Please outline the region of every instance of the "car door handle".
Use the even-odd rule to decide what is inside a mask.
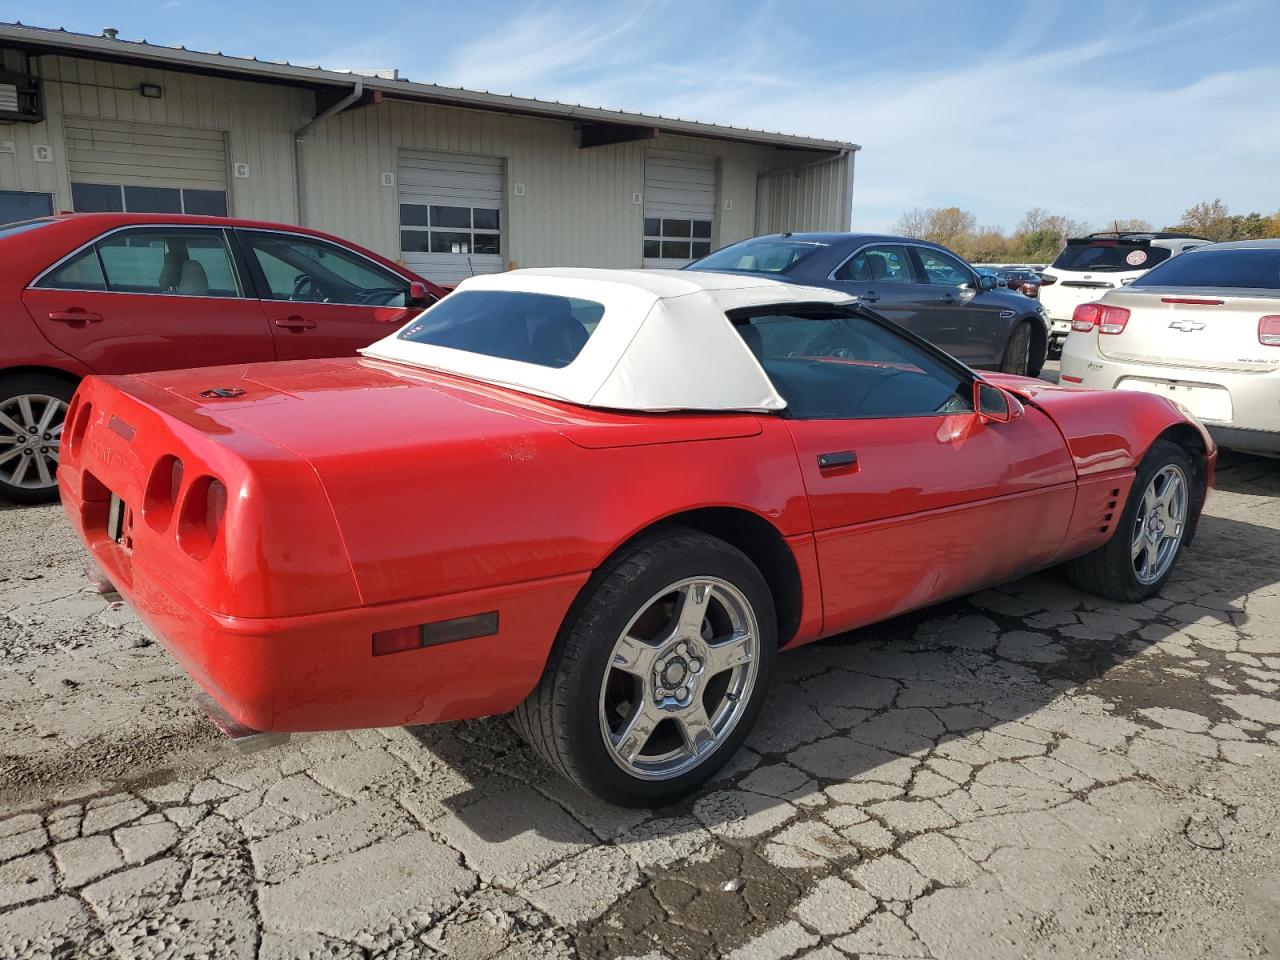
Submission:
[[[820,470],[829,470],[856,465],[857,461],[856,451],[851,450],[819,454],[816,459]]]
[[[278,318],[273,321],[274,325],[281,328],[293,330],[302,330],[315,328],[317,325],[315,321],[298,315],[294,315],[283,318]]]
[[[879,302],[880,296],[876,291],[869,291],[859,296],[859,299],[864,302],[871,303]]]
[[[48,314],[48,318],[53,321],[68,323],[100,322],[104,319],[100,314],[94,313],[78,308],[71,308],[64,311],[52,311]]]

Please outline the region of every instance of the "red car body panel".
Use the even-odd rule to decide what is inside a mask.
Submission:
[[[586,409],[442,374],[372,360],[346,359],[215,368],[85,380],[72,403],[58,477],[64,506],[96,560],[184,666],[236,721],[254,729],[285,731],[338,729],[456,719],[510,711],[532,690],[573,601],[591,576],[625,541],[666,518],[708,508],[736,511],[772,526],[794,561],[800,593],[796,627],[781,638],[791,647],[1008,579],[1105,543],[1140,454],[1167,428],[1195,429],[1169,402],[1149,395],[1095,395],[1112,405],[1110,420],[1099,426],[1100,407],[1083,393],[999,378],[1028,401],[1022,418],[993,424],[973,414],[863,421],[803,421],[762,414],[642,414]],[[383,656],[371,652],[375,632],[492,612],[499,615],[497,634]],[[857,448],[856,464],[831,472],[818,469],[815,452]],[[108,501],[113,492],[129,507],[120,543],[107,534]],[[229,491],[220,524],[206,519],[210,477]],[[173,457],[184,462],[179,489],[170,494]]]
[[[437,299],[448,292],[376,253],[329,235],[301,227],[230,218],[123,213],[115,214],[71,214],[54,217],[44,226],[0,238],[0,254],[6,266],[0,274],[0,372],[18,369],[44,369],[77,379],[90,373],[113,374],[217,364],[349,355],[410,317],[413,309],[265,300],[248,292],[244,298],[204,297],[45,289],[30,286],[50,267],[75,250],[118,228],[144,226],[252,228],[313,237],[335,243],[368,259],[409,283],[422,282]],[[311,326],[277,326],[275,321],[300,317]],[[85,320],[67,319],[78,314]]]

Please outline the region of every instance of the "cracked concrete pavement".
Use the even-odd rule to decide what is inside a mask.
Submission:
[[[523,958],[562,957],[745,958],[1280,957],[1280,470],[1274,462],[1228,456],[1196,542],[1159,599],[1122,606],[1073,591],[1052,571],[786,655],[760,724],[723,776],[687,804],[654,812],[612,809],[547,772],[501,718],[452,725],[294,738],[288,746],[244,757],[229,755],[191,700],[189,682],[128,611],[85,589],[80,552],[56,507],[0,511],[0,957]]]

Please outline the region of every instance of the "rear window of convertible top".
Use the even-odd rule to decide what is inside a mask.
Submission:
[[[482,355],[554,368],[565,367],[575,359],[597,327],[605,307],[596,301],[540,293],[477,290],[456,292],[444,298],[398,334],[400,340],[460,350]]]

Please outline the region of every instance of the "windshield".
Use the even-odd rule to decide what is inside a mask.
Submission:
[[[513,291],[477,290],[454,292],[429,309],[398,334],[400,340],[461,350],[486,356],[557,368],[565,367],[575,359],[597,327],[604,312],[604,305],[594,301],[555,295]]]
[[[782,238],[761,238],[741,242],[722,249],[690,265],[685,269],[727,272],[745,272],[786,273],[798,263],[815,252],[829,246],[823,243]]]
[[[24,221],[0,225],[0,239],[33,230],[50,224],[55,222],[51,219],[34,220]]]
[[[1133,286],[1188,286],[1214,288],[1246,288],[1280,290],[1280,248],[1264,249],[1235,249],[1195,251],[1172,259],[1134,281]]]
[[[1166,248],[1111,241],[1100,241],[1089,243],[1069,243],[1054,261],[1051,267],[1074,271],[1117,272],[1147,270],[1170,257],[1170,251]]]

